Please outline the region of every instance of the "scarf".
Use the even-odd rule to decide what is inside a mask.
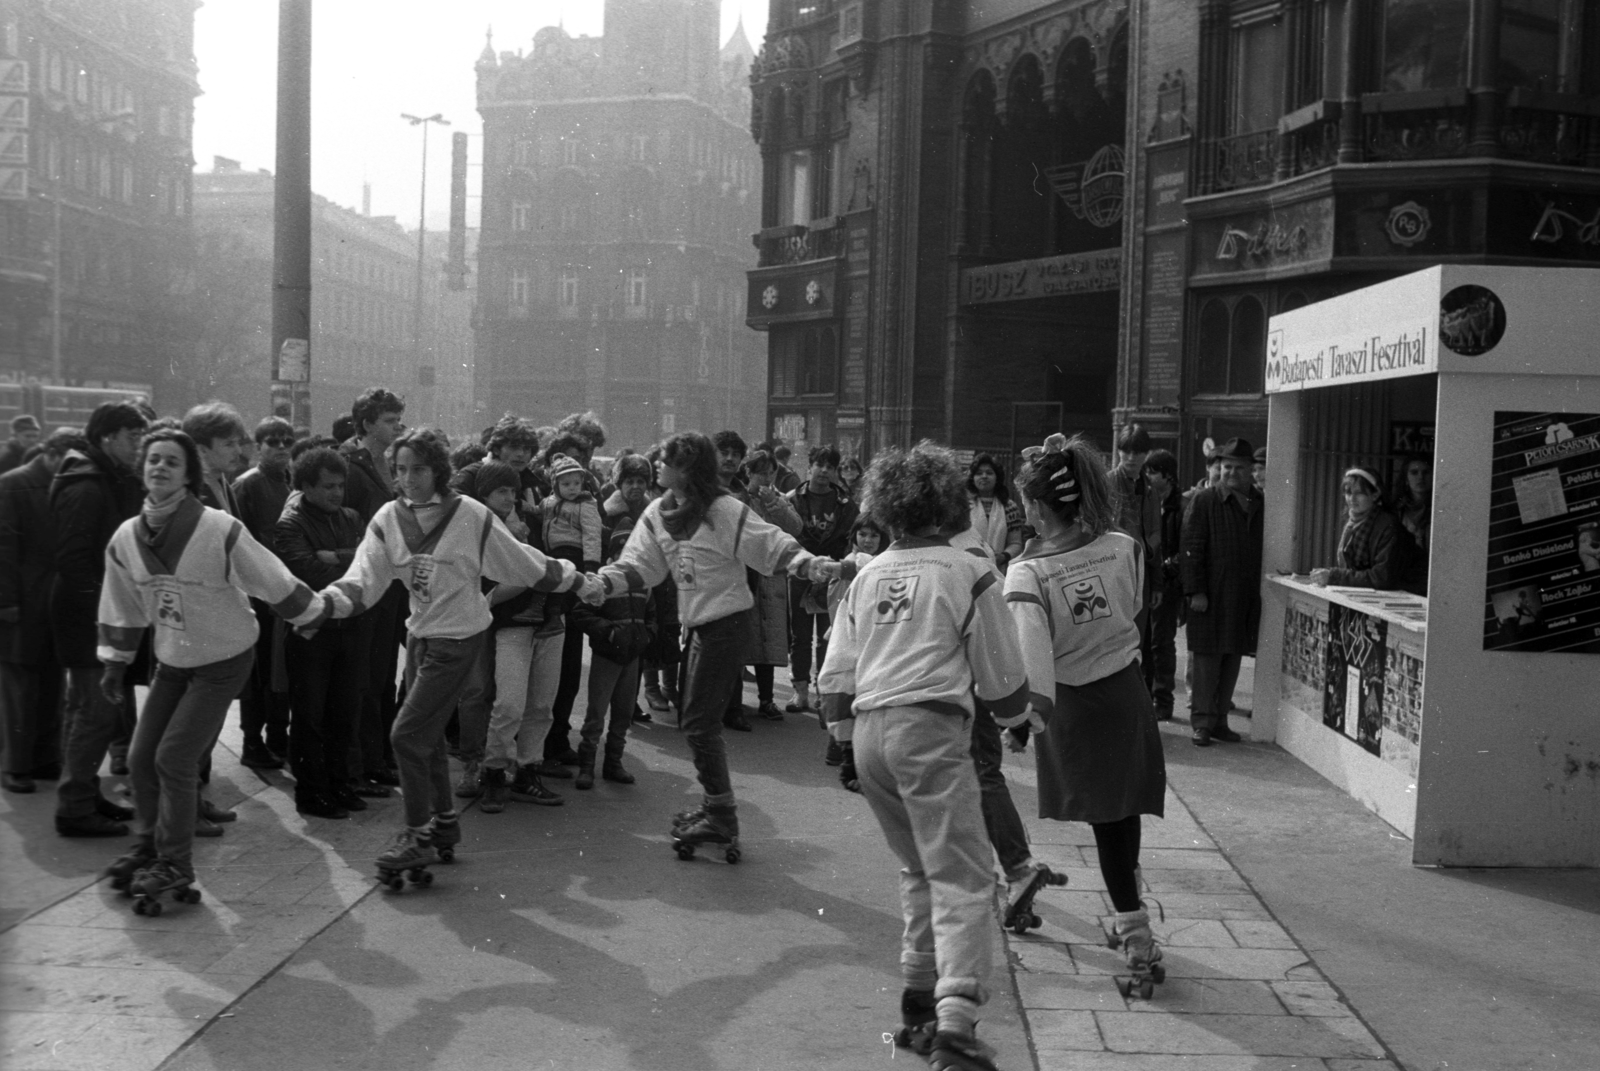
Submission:
[[[704,520],[710,505],[699,503],[692,499],[682,498],[674,491],[669,490],[662,495],[660,512],[665,529],[672,538],[681,542],[691,538]]]
[[[1340,537],[1337,553],[1337,560],[1344,569],[1362,569],[1371,566],[1370,554],[1367,547],[1367,537],[1376,515],[1375,508],[1360,519],[1348,518]],[[1358,547],[1362,548],[1362,558],[1367,560],[1356,560],[1353,551]]]
[[[187,488],[180,488],[176,492],[159,504],[147,496],[142,506],[141,515],[152,532],[159,532],[175,516],[180,505],[188,496]]]
[[[185,490],[180,490],[163,503],[155,504],[147,499],[135,530],[136,541],[163,566],[168,574],[175,574],[178,563],[206,508]]]

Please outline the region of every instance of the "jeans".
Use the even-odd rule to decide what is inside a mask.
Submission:
[[[1032,856],[1026,830],[1012,799],[1002,770],[1003,750],[1001,730],[986,707],[980,701],[974,718],[970,750],[979,784],[982,815],[988,838],[1008,879],[1020,872]]]
[[[487,631],[462,639],[409,637],[407,648],[407,694],[390,734],[396,760],[407,826],[421,829],[434,813],[447,812],[454,808],[444,730],[456,706],[456,697],[470,675],[487,640]]]
[[[228,659],[188,669],[157,664],[146,701],[139,717],[129,755],[130,777],[139,833],[153,836],[158,856],[186,870],[192,870],[191,857],[198,801],[198,771],[200,756],[212,746],[230,707],[250,673],[255,653],[252,647]]]
[[[758,702],[764,704],[774,701],[775,667],[771,665],[757,664],[751,667],[757,685]],[[729,698],[728,711],[729,715],[743,713],[744,682],[742,672],[740,677],[735,683]]]
[[[100,794],[98,771],[106,756],[108,748],[122,728],[124,709],[109,702],[101,693],[99,685],[102,669],[97,667],[70,667],[67,697],[64,707],[65,733],[65,749],[62,779],[58,787],[57,818],[84,817],[94,813]],[[131,701],[132,686],[125,686],[129,703]]]
[[[1213,729],[1227,726],[1227,715],[1232,706],[1233,695],[1241,667],[1242,655],[1190,654],[1190,662],[1194,672],[1190,700],[1190,720],[1193,728]]]
[[[370,642],[369,630],[356,619],[355,628],[323,629],[310,641],[291,633],[285,638],[286,656],[295,670],[289,676],[294,715],[290,728],[290,766],[296,782],[294,795],[302,802],[328,797],[333,789],[344,784],[352,774],[347,762],[355,719],[359,716],[366,681],[363,675],[348,672],[348,666]]]
[[[567,642],[565,630],[537,636],[532,625],[504,627],[493,633],[495,699],[489,721],[484,765],[496,769],[535,765],[542,757]]]
[[[610,720],[604,752],[608,761],[619,759],[624,750],[628,730],[632,722],[639,685],[639,658],[624,664],[618,663],[597,654],[592,654],[588,683],[588,698],[586,715],[581,732],[580,759],[592,763],[609,708]]]
[[[901,866],[900,888],[904,923],[901,964],[907,987],[925,988],[936,969],[935,997],[958,995],[983,1003],[994,954],[994,903],[993,854],[981,821],[980,791],[971,754],[971,729],[969,719],[916,706],[874,709],[857,716],[854,731],[854,753],[863,794]]]
[[[495,633],[491,633],[457,700],[456,717],[456,744],[459,758],[465,763],[482,762],[485,756],[492,705],[496,702],[497,693]]]
[[[804,609],[803,598],[811,585],[810,581],[790,578],[789,599],[791,634],[790,653],[791,683],[797,687],[810,684],[813,665],[820,671],[825,659],[827,645],[824,636],[826,624],[818,625],[818,616]],[[812,660],[813,641],[815,645],[815,661]]]
[[[562,651],[558,686],[554,696],[550,726],[543,744],[543,754],[546,759],[558,761],[570,751],[571,714],[580,688],[582,675],[582,654],[584,634],[581,628],[568,616],[564,645]]]
[[[747,609],[690,629],[683,682],[682,719],[700,783],[706,796],[731,796],[732,791],[722,734],[722,718],[727,709],[729,693],[741,682],[745,650],[754,631],[755,610]]]
[[[1163,589],[1162,605],[1149,612],[1147,635],[1140,655],[1147,688],[1158,711],[1170,714],[1173,707],[1176,665],[1175,637],[1178,626],[1179,611],[1184,597],[1180,585],[1172,584]]]
[[[272,691],[273,648],[279,620],[265,604],[253,599],[251,605],[256,615],[259,631],[252,674],[240,696],[240,723],[246,745],[262,743],[281,756],[290,746],[289,706],[290,695]]]
[[[0,662],[0,711],[4,720],[4,765],[7,772],[28,777],[33,771],[57,765],[61,762],[61,709],[63,670],[52,658],[36,664]]]

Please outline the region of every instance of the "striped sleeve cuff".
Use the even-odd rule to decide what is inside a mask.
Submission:
[[[98,627],[99,635],[99,643],[97,647],[97,658],[102,662],[114,662],[131,663],[135,658],[145,630],[141,628],[128,628],[101,623]]]

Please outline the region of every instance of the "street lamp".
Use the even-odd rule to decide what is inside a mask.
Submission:
[[[439,112],[425,118],[402,112],[401,117],[414,127],[421,125],[423,129],[421,183],[419,206],[418,254],[413,322],[414,368],[420,368],[422,356],[422,344],[421,340],[424,296],[426,187],[427,137],[429,124],[451,125]]]

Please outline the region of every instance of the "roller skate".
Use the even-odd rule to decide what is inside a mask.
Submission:
[[[129,885],[135,897],[133,908],[135,914],[156,918],[162,914],[163,907],[161,895],[171,891],[174,902],[192,904],[200,902],[202,893],[193,887],[194,875],[191,868],[178,865],[163,859],[156,859],[135,874]]]
[[[738,826],[736,810],[731,802],[714,804],[707,802],[702,816],[682,824],[674,823],[671,834],[674,850],[680,860],[688,861],[694,859],[696,847],[703,844],[721,847],[726,862],[732,864],[738,862],[742,856],[738,839]]]
[[[400,892],[405,886],[402,874],[414,885],[430,886],[434,877],[427,867],[441,860],[429,836],[431,825],[421,830],[405,828],[396,837],[391,847],[377,858],[378,881],[393,892]]]
[[[1119,913],[1114,916],[1112,929],[1108,937],[1108,947],[1122,949],[1128,966],[1132,974],[1127,977],[1116,977],[1118,992],[1125,998],[1152,999],[1154,985],[1164,982],[1165,970],[1161,963],[1162,952],[1151,931],[1149,913],[1145,908],[1136,911]]]
[[[696,807],[675,813],[672,817],[671,824],[674,831],[680,828],[690,826],[706,817],[708,813],[707,806],[703,803]]]
[[[455,855],[455,847],[462,840],[458,812],[435,813],[430,820],[427,829],[427,837],[437,854],[441,863],[453,863]]]
[[[125,854],[119,857],[104,870],[103,876],[110,879],[111,887],[125,897],[130,897],[134,895],[130,885],[138,872],[145,869],[156,860],[157,856],[153,843],[153,836],[146,835],[140,837]]]
[[[999,1071],[993,1060],[993,1050],[973,1035],[940,1031],[933,1035],[927,1057],[929,1065],[935,1071]]]
[[[1008,903],[1003,922],[1004,926],[1018,936],[1024,935],[1031,929],[1038,929],[1042,924],[1042,919],[1033,909],[1035,899],[1039,891],[1048,886],[1065,886],[1068,881],[1067,877],[1042,864],[1032,864],[1032,871],[1020,880],[1009,883]]]
[[[936,1001],[932,990],[914,989],[903,990],[901,1004],[902,1024],[893,1036],[894,1046],[925,1056],[930,1052],[936,1030]]]

